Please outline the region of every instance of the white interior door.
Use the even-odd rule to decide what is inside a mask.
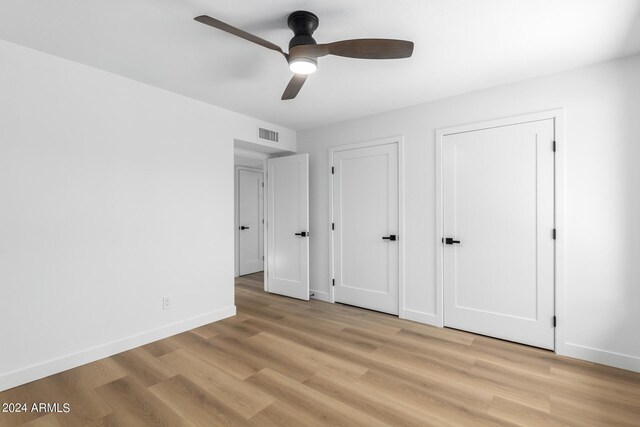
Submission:
[[[548,349],[554,349],[553,317],[554,313],[554,155],[552,147],[554,136],[554,121],[550,119],[443,136],[443,215],[444,239],[451,239],[443,244],[444,280],[444,325]]]
[[[239,275],[244,275],[262,271],[264,266],[263,256],[262,209],[262,189],[263,175],[261,171],[252,171],[244,169],[238,169],[237,186],[238,184],[238,231],[239,234],[238,243]]]
[[[334,173],[333,178],[334,259],[335,301],[393,314],[398,314],[399,255],[398,240],[399,221],[398,188],[398,144],[395,143],[333,152]]]
[[[308,154],[300,154],[291,156],[276,158],[267,160],[267,257],[268,291],[274,293],[305,300],[309,300],[309,201]]]

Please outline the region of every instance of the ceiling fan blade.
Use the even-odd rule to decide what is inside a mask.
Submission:
[[[414,47],[413,42],[401,40],[385,39],[356,39],[341,41],[327,44],[329,54],[345,57],[367,59],[398,59],[411,57]]]
[[[197,21],[234,35],[280,53],[287,58],[287,54],[278,46],[266,40],[235,27],[216,19],[206,15],[202,15],[194,18]]]
[[[298,56],[316,58],[327,55],[333,55],[345,57],[364,59],[394,59],[407,58],[411,56],[413,52],[414,46],[413,42],[403,40],[385,39],[355,39],[351,40],[345,40],[326,44],[294,46],[291,50],[291,54]]]
[[[307,78],[307,75],[301,74],[295,74],[290,81],[285,90],[283,94],[281,100],[287,100],[294,99],[297,95],[305,82]]]

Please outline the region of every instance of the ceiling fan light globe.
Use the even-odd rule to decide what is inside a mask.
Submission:
[[[307,58],[298,58],[291,61],[289,65],[291,71],[297,74],[301,74],[306,75],[314,73],[317,69],[317,61],[313,59]]]

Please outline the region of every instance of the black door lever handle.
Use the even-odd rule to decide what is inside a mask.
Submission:
[[[397,240],[397,236],[395,235],[390,235],[386,237],[382,237],[383,241],[384,240],[396,241]]]
[[[460,244],[461,242],[459,240],[455,240],[452,238],[443,238],[443,242],[448,245],[456,244]]]
[[[299,233],[295,233],[296,236],[307,237],[308,235],[308,233],[306,232],[301,232]]]
[[[240,226],[240,228],[239,226],[240,230],[245,230],[251,228],[248,226]]]

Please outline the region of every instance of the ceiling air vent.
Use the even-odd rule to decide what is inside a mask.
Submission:
[[[258,134],[259,139],[274,142],[278,142],[279,140],[279,134],[278,132],[259,127],[259,136]]]

